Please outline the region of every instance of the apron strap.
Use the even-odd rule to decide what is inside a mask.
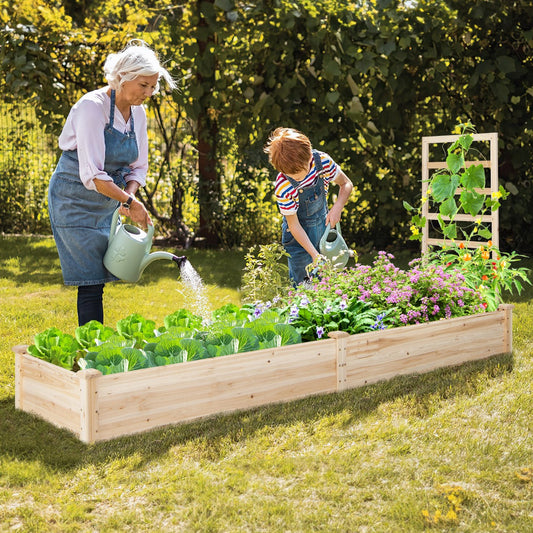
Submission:
[[[111,89],[111,93],[110,114],[109,125],[112,129],[114,123],[115,101],[115,90]],[[130,133],[134,133],[134,123],[133,110],[130,109]]]

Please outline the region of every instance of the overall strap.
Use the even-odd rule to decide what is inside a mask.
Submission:
[[[115,104],[115,90],[112,89],[111,92],[110,114],[109,123],[109,127],[113,127],[114,120]]]
[[[317,172],[320,173],[323,171],[323,166],[321,160],[321,158],[319,154],[316,150],[312,150],[312,154],[314,159],[315,165],[316,169],[317,167]]]

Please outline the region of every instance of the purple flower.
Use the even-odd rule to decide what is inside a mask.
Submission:
[[[316,329],[316,334],[318,339],[322,338],[322,337],[324,333],[324,328],[320,326],[319,325]]]

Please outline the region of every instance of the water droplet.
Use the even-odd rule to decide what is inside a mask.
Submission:
[[[190,305],[192,312],[203,319],[204,323],[208,323],[210,321],[212,312],[209,302],[206,289],[199,274],[189,261],[187,260],[180,263],[180,273],[182,282],[187,292],[186,296],[190,297],[191,300]]]

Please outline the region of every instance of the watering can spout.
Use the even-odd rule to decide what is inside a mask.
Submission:
[[[172,258],[172,260],[176,262],[178,266],[179,267],[181,268],[187,260],[187,257],[183,256],[177,256],[173,255]]]
[[[155,252],[149,254],[145,256],[141,262],[139,273],[139,278],[145,269],[145,268],[152,263],[157,260],[162,260],[160,259],[169,260],[175,260],[176,256],[168,252],[159,251]]]

